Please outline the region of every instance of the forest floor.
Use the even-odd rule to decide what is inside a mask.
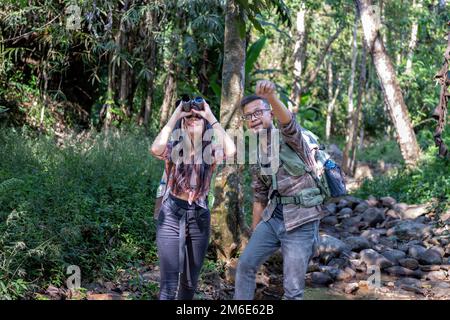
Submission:
[[[389,197],[378,199],[371,197],[365,200],[347,196],[326,205],[330,213],[321,222],[320,234],[321,240],[316,257],[311,261],[306,279],[305,299],[450,299],[450,212],[436,216],[432,209],[432,204],[410,206],[400,203]],[[158,294],[159,278],[159,269],[157,265],[142,266],[124,270],[116,282],[98,282],[87,285],[84,292],[73,295],[56,288],[50,288],[40,297],[55,298],[92,299],[156,299]],[[234,269],[237,261],[231,261],[227,272],[214,269],[202,272],[196,299],[213,300],[230,300],[233,295]],[[282,259],[281,254],[277,253],[262,266],[257,275],[257,289],[255,299],[263,300],[272,299],[281,299],[283,294]]]
[[[330,299],[450,299],[450,211],[437,213],[437,203],[431,202],[418,205],[409,205],[388,197],[360,199],[353,196],[346,196],[332,201],[326,205],[328,213],[321,221],[320,232],[320,244],[315,256],[310,263],[306,279],[305,299],[323,300]],[[36,298],[45,299],[90,299],[94,300],[117,299],[154,299],[158,298],[159,278],[159,269],[157,265],[141,265],[122,270],[114,282],[104,282],[100,278],[97,282],[85,285],[83,289],[75,293],[54,287],[50,287]],[[234,292],[234,272],[237,261],[231,261],[226,268],[219,268],[216,263],[202,271],[196,299],[209,300],[231,300]],[[282,257],[279,251],[261,267],[256,277],[257,287],[255,299],[263,300],[272,299],[281,299],[283,295]],[[354,179],[349,179],[349,189],[357,188],[365,175],[386,173],[386,169],[363,167]],[[384,166],[389,170],[392,166]]]

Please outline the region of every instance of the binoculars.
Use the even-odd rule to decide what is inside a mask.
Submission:
[[[193,109],[199,111],[204,110],[204,105],[205,101],[202,97],[198,96],[191,100],[188,95],[183,95],[181,100],[182,106],[182,110],[185,112],[189,112]],[[181,101],[177,101],[177,106],[180,102]]]

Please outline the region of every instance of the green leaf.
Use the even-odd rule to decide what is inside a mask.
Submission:
[[[263,36],[260,38],[255,42],[251,45],[247,52],[245,66],[245,70],[246,74],[248,74],[252,71],[257,60],[264,46],[267,39],[266,36]]]
[[[211,76],[210,80],[210,84],[209,82],[211,88],[218,99],[220,102],[221,94],[221,86],[217,84],[217,81],[218,75],[219,74],[215,73]]]

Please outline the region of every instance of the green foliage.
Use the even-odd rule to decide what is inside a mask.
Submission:
[[[386,196],[392,196],[398,201],[414,204],[438,201],[437,211],[440,212],[450,209],[450,163],[449,159],[443,159],[436,157],[437,147],[431,146],[425,154],[418,167],[413,170],[406,170],[403,166],[396,170],[392,174],[385,176],[377,176],[372,180],[365,180],[360,188],[354,193],[360,197],[365,197],[372,195],[377,197]]]
[[[369,145],[363,149],[357,149],[357,161],[360,161],[368,163],[375,164],[381,160],[387,163],[396,164],[404,164],[403,159],[398,145],[396,141],[378,141]]]
[[[152,262],[155,258],[154,237],[155,228],[152,215],[154,197],[162,168],[161,164],[150,157],[148,152],[149,140],[143,135],[134,135],[118,132],[108,136],[92,134],[82,143],[77,143],[75,138],[67,140],[63,148],[58,148],[50,137],[43,136],[38,138],[27,137],[22,133],[3,129],[0,135],[2,165],[0,169],[0,296],[4,298],[24,297],[28,292],[51,283],[57,286],[65,285],[67,265],[77,265],[81,268],[83,284],[100,277],[112,279],[117,275],[116,271],[138,261]]]

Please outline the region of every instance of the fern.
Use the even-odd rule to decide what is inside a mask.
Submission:
[[[0,183],[0,194],[1,194],[13,188],[19,184],[23,183],[23,181],[19,179],[15,178],[10,178]]]

